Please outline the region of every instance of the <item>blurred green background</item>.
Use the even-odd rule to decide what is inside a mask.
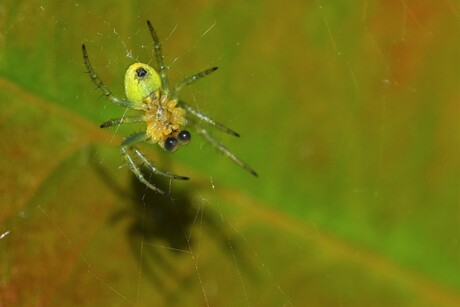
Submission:
[[[115,3],[3,0],[0,4],[0,123],[1,139],[0,196],[0,306],[82,305],[199,306],[460,306],[460,6],[458,1],[344,1],[195,1],[136,1]],[[172,82],[208,67],[219,66],[221,70],[183,91],[182,98],[243,135],[240,139],[213,133],[261,174],[257,180],[213,150],[196,135],[188,147],[168,155],[154,146],[142,147],[158,166],[193,178],[188,182],[167,182],[152,178],[159,186],[172,191],[174,202],[145,190],[123,164],[118,147],[122,137],[142,126],[121,127],[119,131],[98,129],[98,125],[125,112],[103,98],[86,75],[81,56],[81,44],[85,42],[95,70],[116,95],[123,96],[123,72],[134,60],[153,63],[152,46],[145,20],[151,20],[161,39]]]

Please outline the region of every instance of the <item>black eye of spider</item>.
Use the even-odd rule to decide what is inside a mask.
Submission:
[[[180,131],[178,135],[178,139],[181,144],[184,145],[189,143],[191,139],[191,135],[188,131],[184,130],[182,131]]]
[[[142,67],[141,67],[137,69],[136,70],[136,74],[139,79],[140,79],[146,76],[147,75],[147,71]]]
[[[165,140],[164,145],[164,149],[167,151],[171,152],[175,151],[178,148],[179,142],[176,138],[172,137],[169,137]]]

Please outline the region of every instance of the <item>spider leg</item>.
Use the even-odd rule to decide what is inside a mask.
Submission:
[[[134,144],[146,141],[150,138],[145,132],[137,133],[131,135],[124,140],[121,145],[121,151],[123,156],[129,165],[132,171],[141,182],[154,191],[169,197],[169,191],[168,193],[151,184],[144,176],[141,171],[139,167],[136,163],[131,155],[132,150],[133,151],[152,172],[169,178],[176,179],[187,180],[190,178],[186,177],[180,176],[158,170],[139,150],[133,147]]]
[[[196,74],[188,77],[183,80],[174,86],[173,90],[172,91],[171,99],[178,99],[178,94],[180,90],[184,87],[192,84],[198,80],[210,74],[218,69],[218,67],[213,67],[209,69],[207,69]]]
[[[240,135],[236,132],[215,121],[204,114],[195,109],[188,104],[182,101],[179,101],[178,106],[185,109],[185,110],[196,118],[207,123],[207,124],[211,125],[220,130],[226,133],[234,136],[239,137]]]
[[[134,153],[138,156],[145,165],[154,173],[163,176],[173,179],[180,180],[189,180],[189,177],[176,175],[172,173],[163,171],[160,170],[151,163],[138,149],[134,148],[133,149]]]
[[[104,96],[105,96],[110,100],[117,106],[125,107],[138,110],[143,110],[143,104],[136,104],[130,101],[126,100],[113,96],[112,92],[107,87],[96,73],[93,68],[90,62],[88,54],[86,50],[85,44],[82,44],[82,51],[83,55],[84,63],[89,74],[91,79],[102,92]]]
[[[113,119],[110,120],[105,122],[100,125],[100,128],[104,128],[116,125],[119,125],[129,123],[135,123],[144,122],[145,120],[145,116],[124,116],[124,117]]]
[[[137,133],[130,136],[124,140],[121,147],[121,151],[123,156],[129,165],[131,170],[141,182],[151,189],[159,193],[164,195],[169,196],[169,193],[167,193],[153,185],[147,180],[146,180],[139,167],[135,162],[129,152],[129,147],[136,143],[142,142],[147,140],[149,136],[144,133]]]
[[[222,144],[214,138],[203,128],[195,124],[195,128],[197,132],[201,135],[214,147],[219,151],[232,160],[237,164],[249,172],[256,177],[258,177],[258,174],[249,166],[237,157],[231,152]]]
[[[164,56],[162,52],[161,43],[150,21],[146,21],[149,28],[153,42],[153,45],[157,63],[158,64],[159,74],[161,79],[162,85],[163,90],[167,93],[169,92],[169,86],[167,72],[168,67],[164,65]]]

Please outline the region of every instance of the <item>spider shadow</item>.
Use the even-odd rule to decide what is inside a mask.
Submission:
[[[129,220],[126,232],[127,240],[131,251],[136,260],[139,261],[143,276],[149,280],[168,302],[174,300],[177,295],[177,287],[171,286],[171,281],[184,287],[191,286],[195,282],[196,274],[185,275],[178,270],[177,263],[183,261],[190,261],[196,244],[194,235],[198,231],[206,232],[207,236],[213,239],[220,249],[226,253],[229,261],[233,262],[235,256],[238,260],[238,268],[243,272],[252,271],[248,256],[241,252],[240,243],[235,239],[233,231],[227,227],[213,211],[197,205],[192,192],[195,188],[191,182],[179,186],[174,185],[171,199],[149,189],[138,180],[136,176],[131,175],[129,191],[114,182],[109,173],[99,164],[95,162],[94,166],[102,178],[127,206],[115,212],[109,220],[109,224],[117,224]],[[156,186],[162,188],[170,186],[169,180],[159,176],[152,176],[149,181]],[[195,229],[191,235],[192,229],[198,222],[200,230]]]
[[[132,254],[140,263],[143,274],[163,293],[169,293],[163,281],[166,278],[180,281],[181,277],[178,273],[174,263],[179,260],[178,257],[190,255],[192,246],[192,239],[189,234],[191,228],[195,220],[196,213],[186,190],[176,191],[173,200],[149,189],[133,175],[131,179],[131,190],[127,207],[114,213],[110,220],[112,224],[118,223],[125,219],[130,219],[126,232],[127,238]],[[149,181],[156,186],[167,186],[168,180],[155,179]]]

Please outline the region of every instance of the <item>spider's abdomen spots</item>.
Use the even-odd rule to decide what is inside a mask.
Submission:
[[[153,68],[146,64],[140,63],[133,63],[127,70],[125,74],[125,92],[128,100],[135,103],[139,103],[143,102],[143,99],[147,97],[152,93],[157,91],[157,90],[161,89],[161,80],[159,75]]]

